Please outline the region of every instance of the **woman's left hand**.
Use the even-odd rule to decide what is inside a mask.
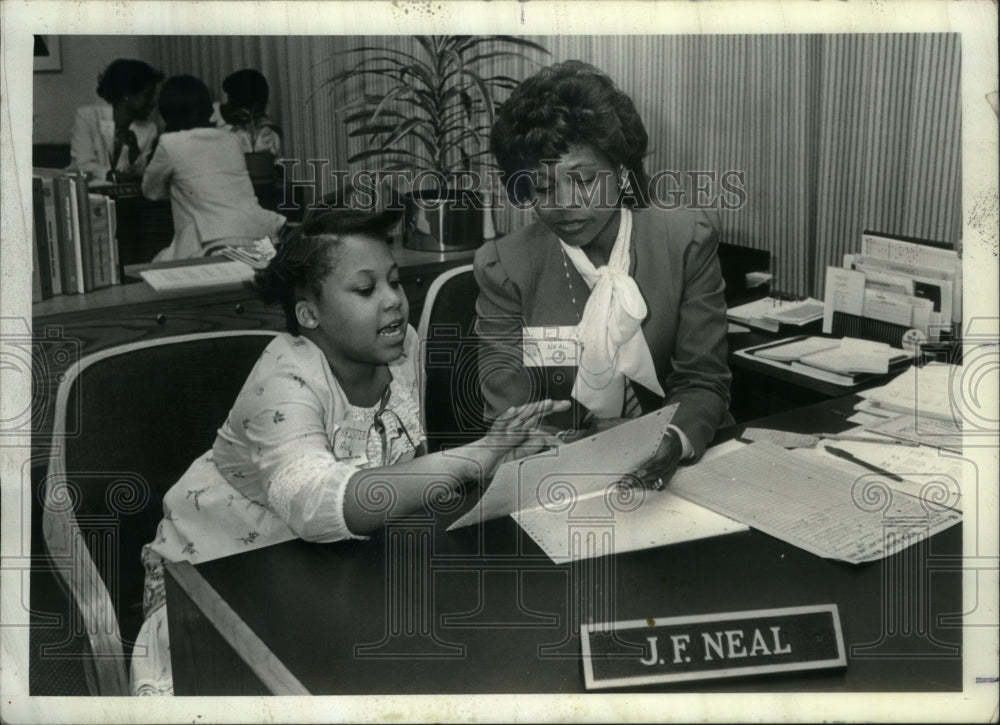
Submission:
[[[675,430],[669,429],[663,436],[656,452],[644,465],[633,474],[644,487],[656,490],[663,490],[676,471],[681,459],[683,451],[682,444]]]

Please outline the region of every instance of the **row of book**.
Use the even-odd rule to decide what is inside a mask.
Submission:
[[[34,260],[33,269],[33,300],[38,301],[62,294],[79,294],[121,283],[117,235],[116,195],[106,193],[107,187],[91,188],[85,175],[74,172],[52,169],[34,169],[32,180]]]

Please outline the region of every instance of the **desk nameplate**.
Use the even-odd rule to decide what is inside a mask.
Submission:
[[[586,689],[597,689],[839,667],[847,665],[837,604],[817,605],[583,625],[581,639]]]

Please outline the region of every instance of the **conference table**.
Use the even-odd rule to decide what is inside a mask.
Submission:
[[[829,604],[838,606],[847,666],[728,678],[628,686],[603,692],[953,692],[962,691],[962,526],[958,524],[878,562],[858,565],[822,558],[755,530],[571,562],[553,563],[510,516],[450,531],[445,528],[480,497],[478,490],[390,524],[373,539],[317,544],[298,540],[195,566],[185,562],[167,565],[167,598],[175,692],[179,695],[297,694],[320,695],[558,693],[585,693],[580,630],[585,623],[614,622]],[[843,415],[858,399],[848,396],[762,418],[753,425],[804,433],[837,432],[852,426]],[[717,442],[738,436],[744,425],[721,431]]]

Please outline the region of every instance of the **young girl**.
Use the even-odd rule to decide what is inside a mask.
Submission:
[[[213,127],[210,121],[212,106],[208,88],[199,80],[191,76],[175,76],[165,82],[159,95],[159,111],[166,126],[143,178],[143,194],[150,199],[170,198],[175,231],[172,244],[156,255],[154,261],[168,261],[212,254],[225,246],[244,246],[264,236],[276,239],[286,220],[282,215],[262,208],[257,202],[243,153],[234,135],[226,130]]]
[[[397,219],[388,213],[374,216],[351,210],[332,210],[310,219],[286,241],[256,281],[265,300],[281,302],[289,329],[268,345],[245,383],[211,450],[196,461],[163,498],[164,518],[142,556],[146,571],[145,616],[131,664],[134,694],[168,694],[172,693],[162,559],[199,563],[298,537],[319,543],[359,537],[382,528],[387,517],[415,511],[443,483],[455,489],[465,481],[488,481],[502,458],[529,454],[555,442],[535,431],[541,417],[568,407],[567,402],[540,401],[506,411],[479,442],[440,454],[422,455],[416,339],[407,324],[408,304],[399,281],[399,271],[384,240]]]
[[[267,118],[267,108],[269,97],[269,86],[264,76],[256,69],[245,69],[234,72],[225,78],[222,87],[226,95],[226,103],[220,105],[213,118],[216,124],[229,130],[235,134],[244,153],[267,151],[277,158],[280,154],[281,144],[281,130]]]

